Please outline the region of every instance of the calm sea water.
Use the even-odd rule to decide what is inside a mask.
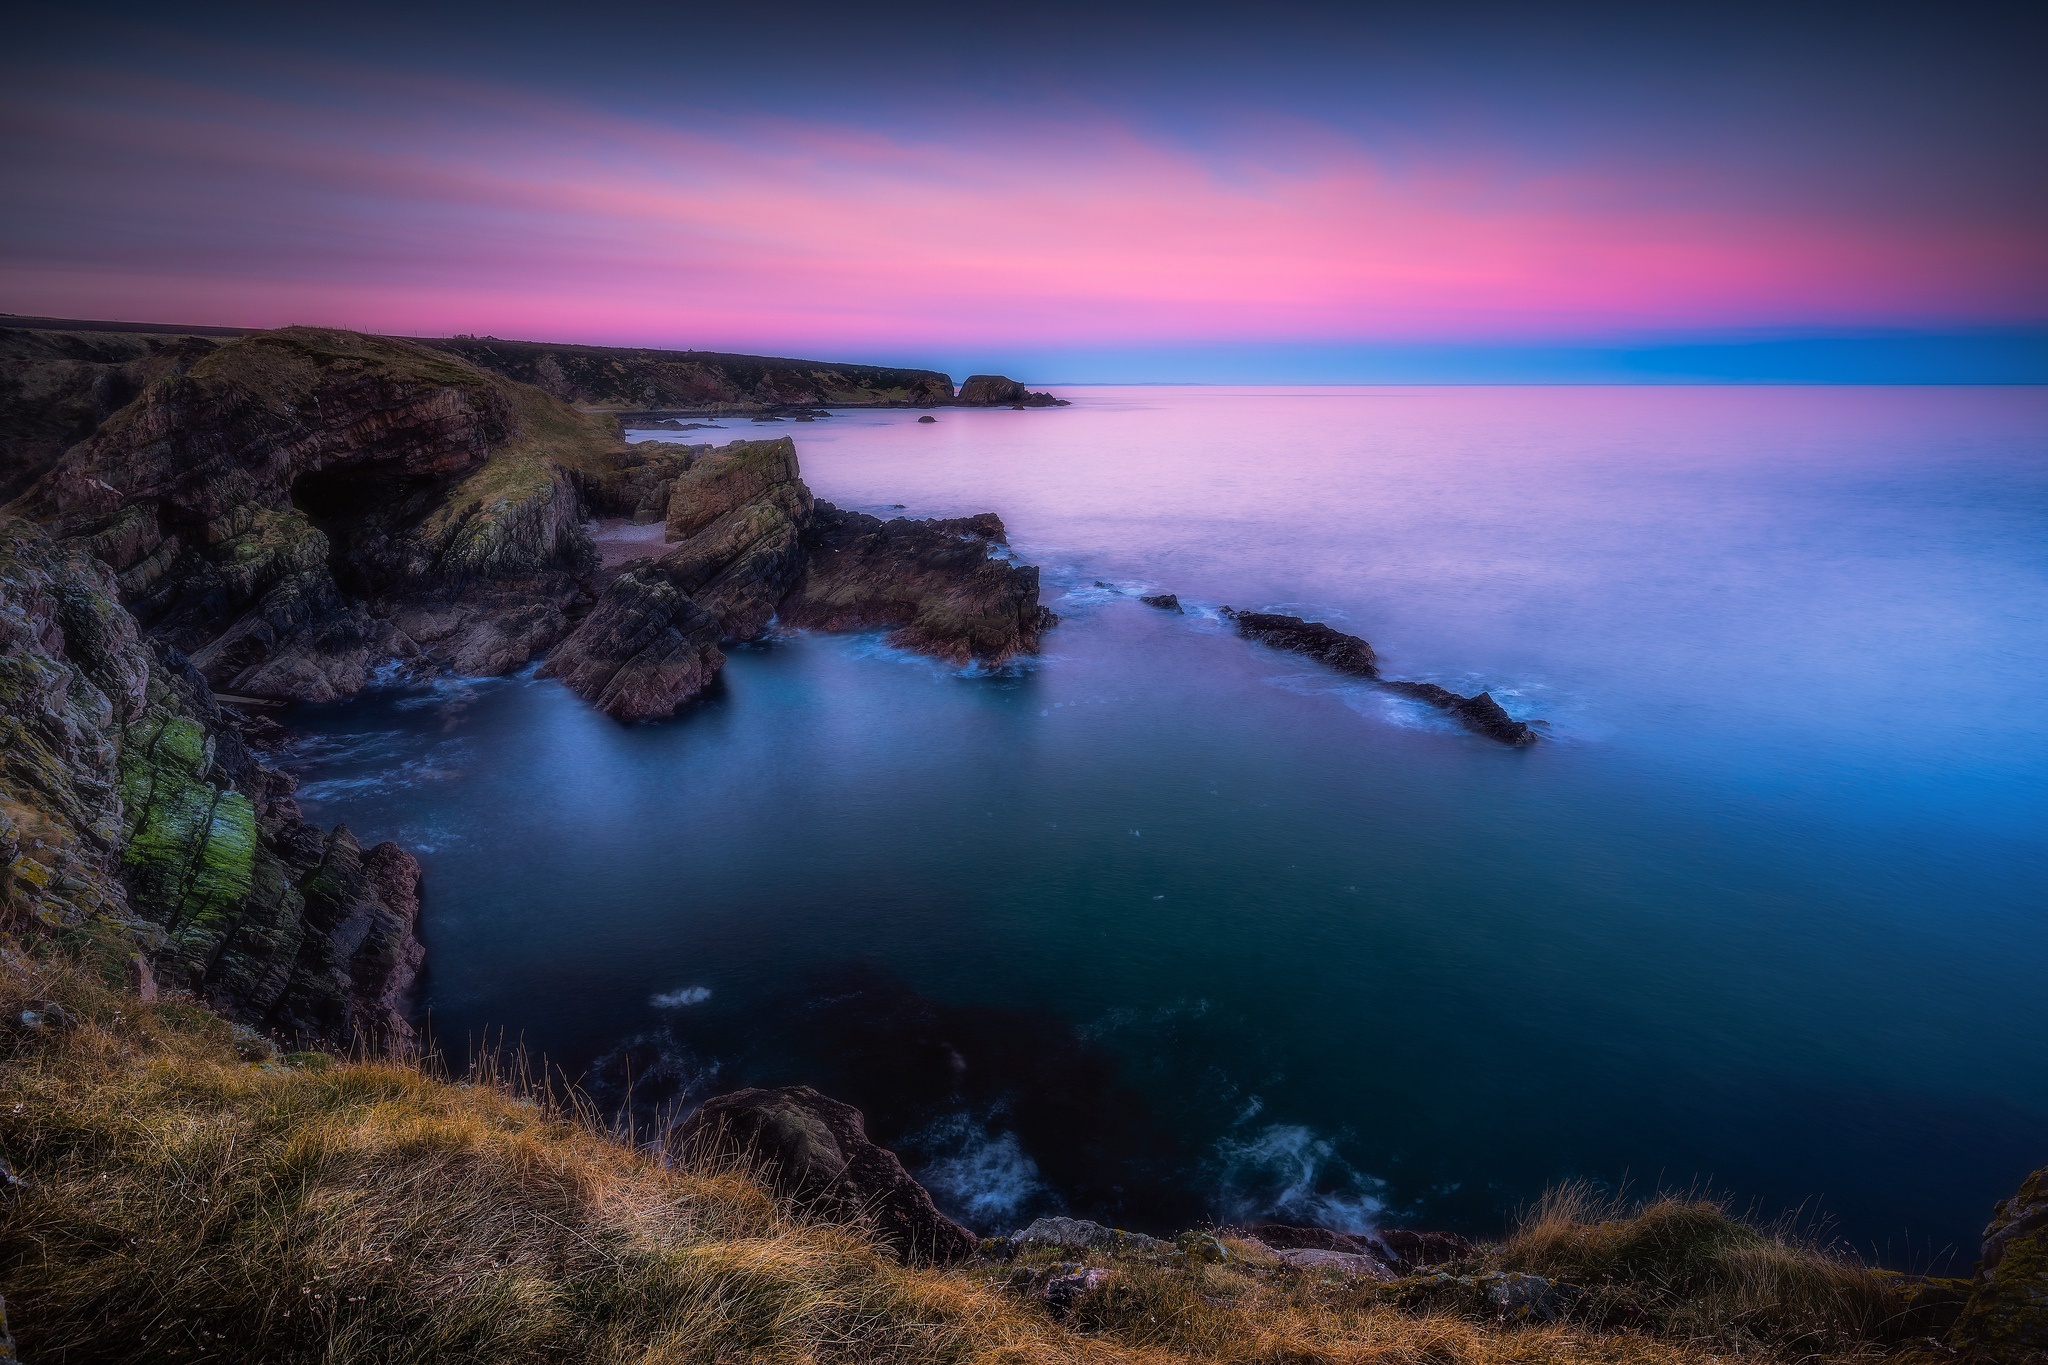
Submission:
[[[419,848],[427,869],[425,1004],[452,1055],[500,1029],[648,1119],[725,1087],[804,1080],[861,1106],[954,1213],[987,1230],[1056,1209],[1153,1230],[1242,1216],[1492,1230],[1553,1180],[1712,1187],[1768,1214],[1794,1208],[1896,1264],[1970,1255],[1992,1204],[2048,1156],[2048,392],[2036,389],[1079,389],[1061,411],[851,414],[789,427],[815,491],[846,506],[927,516],[999,510],[1063,620],[1040,659],[996,673],[954,671],[863,638],[788,634],[733,652],[722,690],[672,724],[622,728],[545,681],[454,681],[300,713],[310,815]],[[1548,736],[1527,751],[1503,750],[1405,702],[1237,639],[1214,615],[1218,604],[1295,611],[1371,639],[1392,674],[1492,692]],[[1189,614],[1163,615],[1134,596],[1175,590]]]

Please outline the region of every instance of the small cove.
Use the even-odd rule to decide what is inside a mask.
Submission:
[[[425,1002],[448,1051],[500,1030],[646,1114],[737,1084],[805,1081],[860,1106],[955,1212],[988,1229],[1057,1209],[1149,1229],[1240,1215],[1488,1230],[1553,1179],[1712,1184],[1769,1212],[1813,1202],[1843,1235],[1900,1263],[1968,1244],[1992,1203],[2037,1164],[2048,1113],[2043,771],[2048,400],[2036,389],[1085,390],[1058,412],[880,412],[686,434],[688,440],[790,434],[819,497],[877,514],[1001,513],[1062,621],[1037,660],[967,675],[864,638],[788,633],[733,651],[723,686],[673,724],[622,728],[531,676],[390,690],[294,716],[308,816],[418,848],[427,871]],[[1403,700],[1235,639],[1215,608],[1291,610],[1370,638],[1396,674],[1493,694],[1548,732],[1530,751],[1504,751]],[[1184,617],[1137,603],[1154,590],[1180,593]]]

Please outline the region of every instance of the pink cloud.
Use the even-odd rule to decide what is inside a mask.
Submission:
[[[2032,322],[2048,315],[2048,249],[2039,233],[2008,225],[1856,215],[1801,204],[1763,205],[1689,166],[1594,165],[1537,174],[1447,146],[1426,172],[1402,171],[1329,130],[1294,130],[1267,155],[1255,130],[1224,150],[1171,143],[1102,117],[901,136],[785,118],[637,119],[504,91],[382,79],[371,103],[320,89],[294,101],[158,82],[97,83],[78,76],[66,96],[13,103],[3,114],[32,147],[8,173],[16,202],[0,256],[0,304],[14,311],[264,324],[313,319],[392,331],[467,331],[771,349],[1230,340],[1475,339],[1734,327]]]

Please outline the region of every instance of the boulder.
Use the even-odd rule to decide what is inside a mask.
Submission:
[[[2048,1359],[2048,1167],[2031,1174],[2014,1196],[1998,1204],[1985,1231],[1972,1292],[1950,1339],[1968,1359],[2003,1364]]]
[[[674,1159],[686,1162],[745,1161],[780,1195],[835,1217],[860,1217],[872,1224],[880,1239],[906,1261],[953,1262],[974,1254],[979,1239],[937,1210],[929,1194],[910,1177],[895,1154],[869,1140],[860,1111],[802,1086],[773,1089],[747,1089],[709,1100],[671,1134],[668,1150]]]
[[[919,424],[935,424],[938,419],[928,414],[919,417],[917,420]]]
[[[1154,595],[1144,595],[1139,598],[1141,603],[1161,610],[1179,614],[1185,614],[1176,594],[1167,593]]]

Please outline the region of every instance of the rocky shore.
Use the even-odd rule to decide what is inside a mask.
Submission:
[[[141,980],[193,994],[288,1047],[404,1049],[414,1038],[405,996],[420,965],[418,867],[403,850],[308,826],[292,798],[293,782],[257,752],[273,726],[250,712],[252,703],[327,701],[354,694],[388,670],[498,674],[544,659],[546,672],[622,721],[666,718],[716,681],[728,643],[759,638],[775,614],[823,630],[890,629],[897,644],[951,660],[997,662],[1034,649],[1052,615],[1039,606],[1037,572],[997,556],[1003,529],[993,514],[952,522],[878,521],[815,503],[788,438],[716,446],[624,441],[614,421],[430,347],[334,330],[295,328],[241,336],[28,333],[9,344],[46,353],[33,375],[12,371],[11,411],[4,475],[24,487],[0,515],[0,688],[6,752],[0,763],[0,885],[8,924],[115,940]],[[602,567],[588,528],[603,517],[661,526],[644,551]]]
[[[43,1067],[1,1124],[0,1211],[43,1220],[24,1234],[0,1230],[12,1272],[34,1277],[72,1255],[96,1267],[246,1212],[253,1227],[397,1188],[382,1175],[441,1143],[460,1155],[404,1184],[425,1199],[507,1132],[523,1143],[506,1165],[527,1179],[549,1142],[576,1146],[576,1180],[545,1175],[435,1216],[437,1230],[545,1188],[543,1228],[594,1215],[563,1192],[615,1184],[601,1216],[640,1219],[606,1244],[578,1303],[648,1246],[662,1275],[697,1228],[672,1172],[744,1168],[714,1260],[830,1223],[906,1265],[953,1265],[1034,1318],[1153,1349],[1161,1308],[1189,1320],[1241,1302],[1323,1323],[1344,1312],[1678,1342],[1708,1319],[1808,1342],[1815,1322],[1852,1324],[1856,1352],[2008,1363],[2048,1357],[2048,1170],[1996,1208],[1971,1279],[1889,1276],[1786,1247],[1705,1207],[1680,1201],[1494,1246],[1443,1233],[1250,1224],[1157,1237],[1056,1217],[986,1240],[949,1218],[851,1107],[804,1087],[742,1091],[708,1101],[645,1153],[603,1142],[523,1096],[499,1100],[381,1062],[338,1068],[333,1055],[404,1056],[416,1042],[406,998],[422,962],[419,866],[405,850],[306,822],[287,776],[262,758],[277,729],[251,703],[347,697],[389,668],[496,673],[533,663],[620,720],[668,717],[717,681],[727,644],[759,638],[773,619],[820,630],[886,630],[898,645],[964,664],[1031,653],[1055,618],[1039,603],[1038,572],[1009,558],[1001,519],[883,520],[816,500],[789,440],[625,443],[614,421],[440,347],[299,327],[241,337],[170,332],[33,341],[47,353],[8,373],[0,473],[17,495],[0,516],[0,960],[10,991],[0,1041],[15,1068]],[[247,1099],[250,1144],[366,1097],[362,1130],[297,1132],[266,1167],[327,1191],[301,1208],[252,1212],[290,1181],[229,1197],[240,1165],[183,1188],[205,1155],[140,1169],[138,1093],[189,1137]],[[1371,645],[1316,621],[1224,609],[1240,634],[1425,702],[1505,745],[1535,738],[1490,697],[1382,677]],[[350,1305],[419,1285],[484,1283],[527,1253],[506,1247],[443,1266],[431,1237],[380,1252],[367,1277],[403,1254],[424,1267],[407,1286],[373,1282]],[[226,1280],[153,1278],[150,1323],[211,1312]],[[136,1088],[92,1118],[71,1111],[91,1065]],[[638,550],[604,565],[590,534],[594,523],[650,527]],[[144,1238],[108,1239],[106,1230],[151,1205],[142,1195],[176,1199]],[[126,1311],[137,1280],[118,1269],[85,1322]],[[957,402],[1036,402],[1007,381],[978,376]],[[301,1276],[328,1275],[363,1240],[348,1228]],[[531,1261],[560,1267],[594,1244],[580,1233]],[[67,997],[51,986],[57,961],[81,963]],[[1338,1357],[1231,1350],[1229,1359]],[[31,1104],[60,1116],[37,1138]],[[430,1115],[393,1126],[395,1105]]]
[[[1764,1277],[1774,1256],[1781,1275],[1836,1272],[1842,1294],[1861,1294],[1873,1344],[1932,1346],[1944,1358],[1991,1362],[2037,1361],[2048,1348],[2048,1168],[1993,1211],[1973,1275],[1966,1279],[1853,1271],[1815,1251],[1773,1242],[1709,1203],[1666,1196],[1590,1235],[1584,1220],[1542,1219],[1507,1245],[1484,1245],[1457,1234],[1397,1228],[1352,1232],[1274,1222],[1192,1229],[1164,1238],[1062,1216],[1045,1216],[1005,1236],[980,1238],[941,1212],[893,1153],[869,1140],[860,1112],[807,1087],[742,1090],[708,1101],[664,1139],[667,1158],[683,1166],[739,1162],[779,1196],[831,1217],[859,1221],[905,1263],[1009,1263],[1003,1284],[1060,1319],[1161,1267],[1181,1273],[1226,1264],[1247,1275],[1293,1275],[1352,1288],[1414,1312],[1471,1315],[1508,1327],[1586,1321],[1640,1331],[1652,1328],[1668,1308],[1657,1300],[1679,1288],[1668,1268],[1649,1271],[1644,1282],[1620,1282],[1616,1257],[1587,1246],[1601,1236],[1641,1241],[1634,1254],[1706,1279],[1712,1257],[1732,1253],[1730,1273]]]

